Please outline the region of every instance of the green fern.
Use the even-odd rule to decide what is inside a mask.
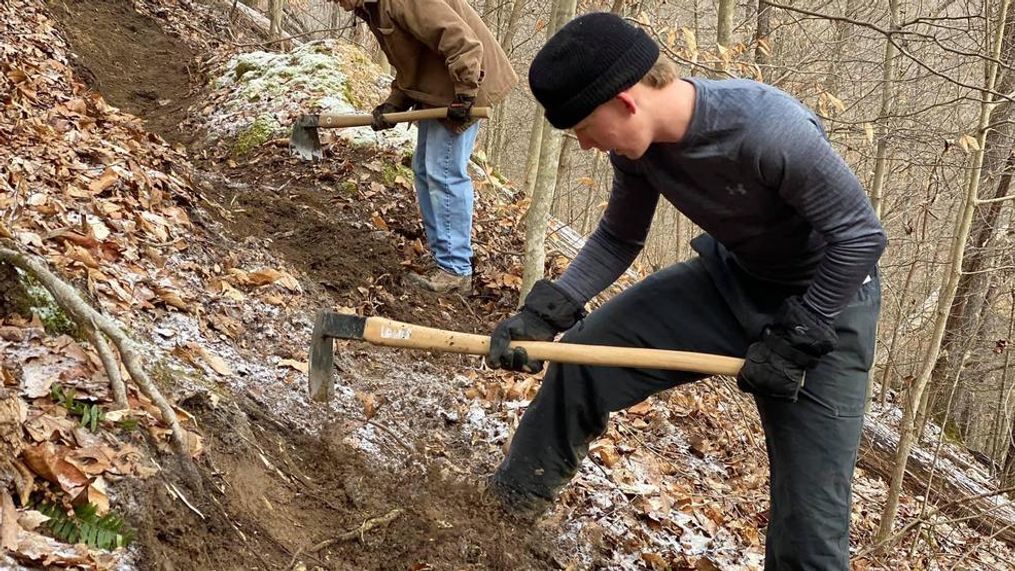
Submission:
[[[51,397],[60,404],[66,408],[73,415],[80,417],[80,425],[94,432],[97,430],[98,423],[105,418],[104,412],[99,408],[98,404],[88,402],[76,399],[74,390],[65,391],[60,384],[56,383],[51,386]]]
[[[44,524],[50,531],[54,537],[66,543],[84,543],[90,547],[111,550],[128,545],[134,538],[134,531],[128,528],[121,517],[111,512],[101,517],[97,517],[97,506],[90,503],[75,507],[72,514],[68,514],[61,507],[43,502],[36,509],[51,519]]]

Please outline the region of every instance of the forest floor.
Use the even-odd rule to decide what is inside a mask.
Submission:
[[[167,198],[183,210],[162,243],[133,237],[144,262],[158,267],[151,295],[139,303],[134,289],[118,305],[103,287],[96,287],[97,304],[129,325],[162,365],[162,383],[200,445],[193,448],[196,478],[150,434],[108,436],[133,443],[151,457],[151,471],[116,479],[108,494],[137,535],[134,544],[112,558],[94,557],[79,565],[171,569],[761,569],[767,514],[767,465],[763,438],[754,408],[728,379],[713,379],[662,394],[617,415],[551,513],[535,526],[511,520],[484,496],[482,483],[500,461],[512,430],[540,384],[538,377],[487,370],[478,357],[394,350],[340,341],[336,358],[338,385],[333,403],[312,403],[306,396],[307,353],[313,315],[324,307],[461,331],[486,333],[517,304],[522,245],[518,225],[526,204],[489,174],[477,174],[476,276],[471,296],[439,296],[412,289],[402,281],[406,271],[425,265],[423,239],[404,149],[328,137],[324,161],[307,163],[291,157],[284,138],[271,137],[243,153],[206,123],[223,107],[220,77],[231,56],[259,48],[226,37],[256,38],[202,2],[147,0],[49,0],[16,0],[31,9],[34,35],[67,39],[50,42],[50,50],[66,50],[72,78],[124,113],[139,117],[149,135],[136,144],[164,150],[148,167],[180,180],[187,193]],[[1003,568],[1014,559],[1007,547],[958,524],[906,540],[907,550],[856,557],[855,569]],[[853,538],[859,552],[872,536],[885,493],[884,482],[858,470]],[[53,350],[54,340],[12,334],[4,337],[11,355]],[[130,216],[149,221],[160,215],[142,198],[132,201]],[[88,109],[99,121],[131,121],[118,114]],[[920,499],[906,495],[902,517],[915,515]],[[551,272],[565,262],[559,251],[550,256]],[[135,272],[127,257],[109,262]],[[31,404],[37,410],[49,391],[41,390]],[[108,395],[96,388],[95,401],[108,404]],[[27,566],[41,561],[23,554],[17,559]],[[280,125],[292,118],[277,110]]]

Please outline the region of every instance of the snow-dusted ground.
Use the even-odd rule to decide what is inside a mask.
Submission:
[[[220,65],[214,72],[216,78],[211,82],[207,102],[200,110],[206,134],[213,138],[230,138],[244,133],[260,121],[259,126],[268,129],[270,138],[288,136],[292,123],[299,115],[311,113],[367,114],[386,97],[392,78],[386,75],[357,48],[338,40],[322,40],[303,44],[289,53],[255,51],[237,54]],[[322,138],[342,137],[356,144],[403,148],[415,144],[417,128],[410,124],[379,132],[366,127],[321,130]]]

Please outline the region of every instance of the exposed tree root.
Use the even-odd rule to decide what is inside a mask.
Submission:
[[[59,305],[88,335],[99,354],[110,380],[117,406],[126,408],[126,390],[113,354],[103,336],[108,337],[116,348],[128,373],[143,393],[151,399],[159,409],[163,420],[172,430],[171,440],[174,450],[182,457],[190,458],[185,434],[171,405],[151,380],[145,370],[136,343],[113,320],[90,306],[71,285],[51,271],[45,261],[23,251],[11,240],[0,240],[0,261],[5,261],[32,275],[48,290]]]

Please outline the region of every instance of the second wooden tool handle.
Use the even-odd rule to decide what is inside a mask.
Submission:
[[[531,358],[561,363],[687,371],[713,375],[736,375],[744,364],[743,359],[710,354],[654,349],[530,341],[515,341],[512,346],[524,347]],[[414,325],[378,317],[368,317],[366,321],[363,336],[365,340],[378,345],[480,355],[484,355],[489,352],[490,338],[485,336],[438,329]]]
[[[368,114],[342,114],[324,113],[319,115],[319,127],[328,128],[340,128],[345,127],[368,126],[372,124],[372,116]],[[439,107],[401,112],[389,113],[383,115],[386,120],[393,123],[397,123],[433,119],[445,119],[447,115],[447,108]],[[473,107],[471,113],[472,118],[489,118],[491,111],[491,107]]]

